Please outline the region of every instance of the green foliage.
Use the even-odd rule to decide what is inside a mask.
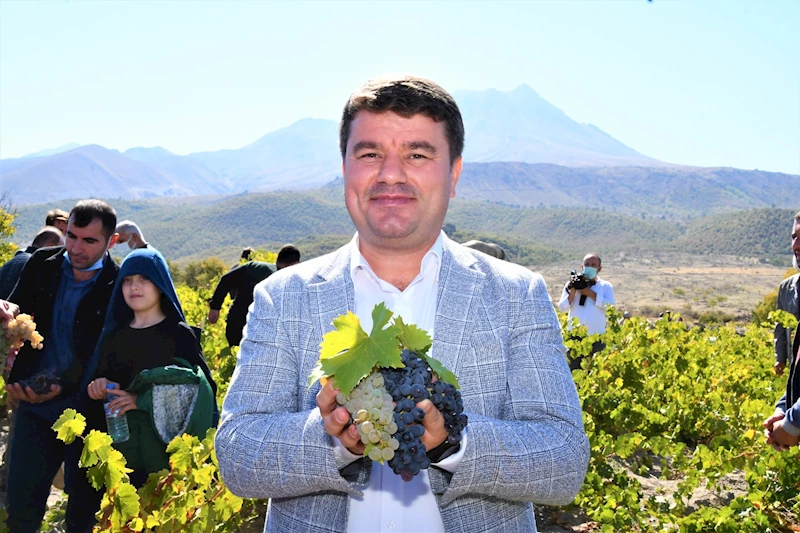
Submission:
[[[221,480],[213,444],[215,429],[210,429],[202,440],[190,435],[176,436],[167,447],[170,458],[170,469],[150,474],[145,485],[137,491],[130,483],[124,457],[112,445],[112,440],[107,434],[94,430],[84,437],[85,418],[71,409],[66,409],[54,426],[60,440],[68,443],[79,437],[85,440],[79,466],[88,468],[87,475],[95,488],[106,487],[94,532],[121,532],[150,531],[159,533],[174,532],[235,532],[243,522],[250,519],[250,514],[242,512],[244,501],[230,492]]]
[[[574,330],[566,343],[571,351],[588,356],[573,374],[584,408],[584,420],[591,446],[590,471],[575,503],[606,530],[653,532],[677,530],[684,532],[723,531],[749,533],[789,531],[789,525],[800,526],[796,518],[800,512],[800,459],[797,448],[787,452],[775,452],[761,438],[761,422],[774,411],[773,404],[782,393],[783,381],[771,373],[771,330],[751,325],[742,335],[729,327],[701,330],[674,320],[659,320],[652,324],[640,318],[621,320],[620,313],[612,309],[608,312],[609,328],[603,339],[608,347],[589,357],[592,337],[584,338]],[[695,510],[688,507],[689,498],[697,487],[718,488],[726,475],[736,471],[745,471],[749,493],[717,508],[706,507]],[[678,482],[675,494],[647,495],[633,473],[655,475]]]
[[[18,246],[8,240],[16,231],[15,227],[13,223],[17,215],[9,213],[7,210],[0,206],[0,265],[1,265],[8,261],[14,254],[18,248]]]
[[[707,217],[689,223],[685,234],[674,243],[684,252],[696,254],[707,254],[711,253],[749,257],[760,257],[771,258],[782,255],[786,264],[791,262],[790,254],[792,222],[796,210],[763,208]]]
[[[217,257],[211,257],[209,258],[187,264],[180,275],[179,280],[174,283],[182,282],[192,289],[197,290],[213,291],[216,284],[219,279],[229,268]]]

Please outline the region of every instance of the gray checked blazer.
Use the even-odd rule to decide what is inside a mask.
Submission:
[[[578,396],[565,357],[560,328],[542,277],[522,267],[492,258],[445,239],[440,273],[432,355],[457,374],[468,419],[468,444],[455,474],[431,467],[428,475],[447,532],[536,532],[532,503],[554,505],[569,503],[577,493],[585,477],[589,453]],[[223,405],[222,421],[214,441],[222,477],[231,491],[243,497],[270,499],[265,532],[286,533],[343,532],[347,528],[349,495],[360,495],[359,488],[368,483],[371,466],[366,460],[356,483],[347,482],[336,468],[332,441],[326,433],[315,399],[319,383],[308,389],[308,377],[317,360],[322,336],[332,329],[332,319],[354,307],[354,290],[349,271],[350,245],[333,253],[275,273],[257,286],[235,371]]]

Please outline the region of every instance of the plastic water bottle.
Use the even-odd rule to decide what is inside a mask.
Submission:
[[[104,401],[104,407],[108,431],[114,443],[124,442],[128,440],[130,436],[126,413],[119,414],[119,410],[111,411],[109,407],[110,402],[117,397],[113,395],[107,394]],[[108,384],[106,389],[115,389],[117,384]]]

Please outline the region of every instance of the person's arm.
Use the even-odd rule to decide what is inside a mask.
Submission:
[[[523,288],[523,300],[510,318],[507,363],[505,370],[506,394],[503,419],[468,412],[469,420],[467,427],[469,441],[456,471],[451,476],[436,468],[430,468],[429,475],[434,494],[441,495],[441,504],[446,505],[460,497],[474,495],[513,501],[527,501],[539,504],[562,505],[569,503],[579,491],[586,474],[589,456],[589,443],[583,427],[581,407],[565,356],[560,327],[546,291],[544,281],[537,275],[530,279],[527,287]]]
[[[565,284],[565,285],[560,298],[557,304],[558,310],[562,312],[568,312],[574,300],[576,289],[569,286],[569,283]]]
[[[320,339],[301,339],[298,331],[307,327],[298,316],[284,316],[285,307],[298,308],[298,304],[285,306],[282,297],[297,299],[302,289],[297,281],[291,289],[273,284],[260,285],[255,289],[254,301],[248,324],[248,334],[241,346],[236,367],[223,406],[222,420],[216,435],[215,443],[220,471],[226,485],[234,494],[249,498],[281,498],[301,496],[322,491],[332,491],[360,494],[340,473],[333,452],[333,441],[326,434],[319,408],[306,408],[309,399],[314,401],[315,389],[306,390],[307,373],[302,368],[310,369],[314,359],[307,347],[318,346]]]
[[[225,298],[231,291],[234,288],[240,272],[240,268],[236,267],[221,277],[221,278],[217,286],[209,303],[210,309],[213,310],[219,311],[221,308]]]
[[[597,307],[605,310],[606,305],[615,305],[615,298],[613,288],[610,284],[604,284],[600,286],[595,285],[593,288],[597,290],[587,289],[595,295],[587,294],[589,297],[593,298]]]

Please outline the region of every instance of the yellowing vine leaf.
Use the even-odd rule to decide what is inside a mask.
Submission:
[[[334,320],[335,329],[324,336],[318,366],[310,377],[310,384],[324,376],[332,378],[334,387],[348,395],[362,378],[368,376],[375,367],[398,368],[402,366],[398,337],[401,329],[396,325],[389,325],[393,313],[382,303],[376,306],[372,313],[373,325],[370,335],[366,335],[357,317],[351,312],[339,317]]]
[[[74,409],[66,409],[51,428],[57,432],[57,438],[70,445],[75,439],[82,434],[86,427],[86,421],[85,417]]]

